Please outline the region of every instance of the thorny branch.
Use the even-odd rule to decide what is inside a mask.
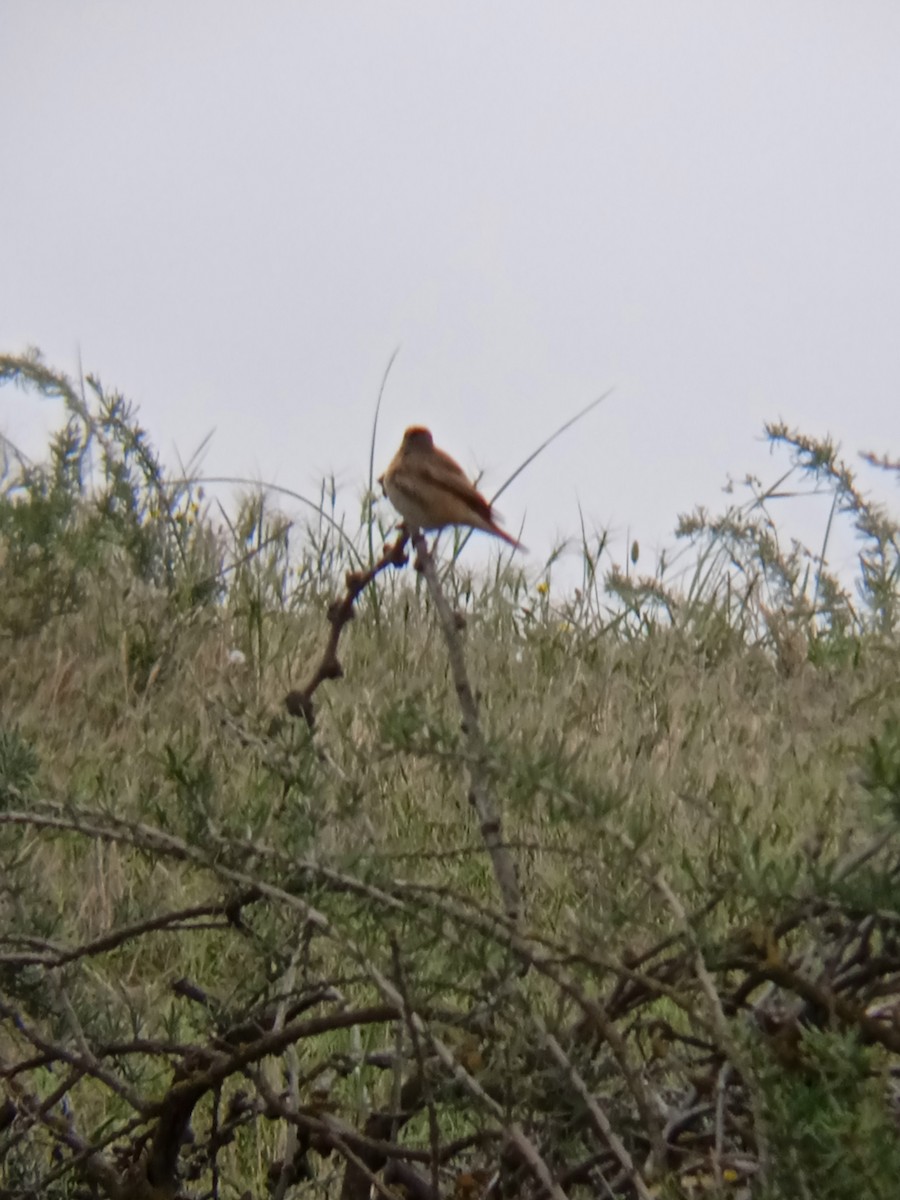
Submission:
[[[405,549],[410,536],[404,529],[393,543],[385,545],[381,558],[367,571],[348,572],[345,579],[347,592],[329,606],[327,617],[331,629],[321,657],[307,682],[300,688],[289,692],[284,702],[290,716],[303,717],[311,731],[315,723],[313,695],[322,682],[329,679],[338,679],[344,675],[337,653],[339,641],[344,628],[355,617],[355,602],[362,591],[388,566],[399,567],[406,564],[407,558]]]
[[[521,915],[521,896],[514,861],[502,836],[501,816],[492,798],[489,787],[489,764],[487,746],[481,729],[476,702],[469,680],[460,634],[460,626],[449,605],[423,535],[417,532],[413,537],[413,543],[440,621],[446,643],[457,696],[462,714],[462,727],[467,743],[466,759],[470,781],[469,800],[478,817],[481,835],[490,856],[505,912],[512,923],[516,923]]]
[[[641,969],[583,956],[577,981],[563,965],[562,954],[510,927],[500,916],[468,907],[438,891],[416,890],[420,911],[439,914],[447,931],[511,954],[558,996],[558,1017],[551,1023],[520,988],[510,996],[482,995],[478,1020],[423,1005],[402,940],[393,940],[388,968],[366,967],[374,1002],[350,1006],[333,980],[302,976],[295,993],[218,1021],[222,1006],[192,982],[176,980],[172,995],[196,1006],[198,1035],[192,1045],[165,1038],[103,1041],[85,1021],[76,1031],[60,1028],[38,999],[2,985],[0,1171],[27,1151],[38,1165],[40,1137],[56,1146],[35,1186],[3,1193],[34,1200],[66,1173],[78,1175],[106,1197],[175,1196],[179,1181],[208,1177],[245,1126],[263,1118],[286,1122],[298,1131],[288,1179],[316,1178],[320,1161],[342,1160],[344,1200],[361,1200],[377,1178],[380,1195],[398,1193],[435,1200],[435,1171],[443,1188],[452,1177],[479,1179],[482,1197],[602,1194],[645,1200],[662,1172],[682,1176],[703,1168],[718,1178],[758,1179],[765,1145],[749,1064],[733,1052],[737,1032],[787,1071],[804,1070],[804,1029],[855,1030],[861,1043],[876,1043],[896,1071],[900,1066],[894,1023],[900,1008],[900,938],[895,914],[845,912],[832,900],[825,915],[805,901],[773,922],[771,937],[755,940],[726,933],[704,946],[702,962],[690,919],[669,886],[667,893],[683,931],[641,958]],[[148,920],[81,955],[66,947],[21,967],[51,980],[65,958],[69,992],[109,954],[157,936],[165,921]],[[361,1116],[345,1109],[338,1089],[320,1083],[325,1072],[345,1079],[365,1064],[369,1070],[406,1074],[394,1102]],[[417,1051],[349,1056],[327,1047],[341,1030],[382,1030],[387,1047],[399,1026]],[[306,1048],[297,1103],[273,1091],[260,1068],[293,1045]],[[378,921],[406,918],[411,892],[401,883],[360,892]],[[115,1098],[120,1117],[95,1135],[79,1096],[84,1081]],[[264,884],[238,893],[251,919],[290,903],[291,893]],[[82,836],[123,837],[124,822],[96,813],[83,821]],[[493,1049],[518,1061],[513,1092],[493,1073]],[[177,840],[141,826],[147,844],[181,862]],[[245,922],[227,922],[193,934],[247,941]],[[452,1051],[443,1031],[453,1022],[475,1040],[473,1050]],[[449,1136],[461,1106],[476,1133],[462,1141]],[[400,1132],[430,1112],[429,1133],[403,1141]],[[317,885],[347,896],[344,878],[324,872]],[[648,1126],[647,1103],[666,1115],[660,1135]],[[332,940],[340,936],[333,924],[319,923],[312,935]],[[669,997],[677,1017],[660,1019],[658,997]],[[30,818],[6,812],[0,822],[14,830]],[[221,1096],[222,1120],[211,1124],[207,1110]],[[515,1041],[524,1026],[539,1032],[527,1045]],[[30,820],[39,829],[48,815],[33,811]],[[74,811],[68,825],[79,832]]]
[[[863,1046],[877,1046],[887,1079],[900,1075],[900,923],[892,911],[859,911],[831,895],[786,902],[761,938],[722,928],[711,936],[722,896],[690,914],[661,874],[655,878],[679,929],[625,962],[530,935],[522,928],[515,870],[490,793],[490,762],[466,668],[460,631],[421,537],[413,539],[445,635],[466,738],[470,793],[506,911],[440,889],[382,876],[372,880],[212,830],[204,843],[189,843],[163,828],[48,800],[0,812],[3,834],[71,835],[116,844],[229,889],[227,899],[147,916],[70,947],[29,931],[0,935],[0,1180],[11,1200],[61,1195],[74,1178],[111,1200],[219,1196],[232,1144],[262,1119],[295,1131],[268,1170],[286,1195],[296,1186],[349,1200],[406,1195],[416,1200],[613,1196],[623,1200],[648,1200],[665,1174],[680,1182],[705,1171],[717,1187],[765,1178],[768,1152],[764,1107],[747,1046],[788,1072],[805,1071],[804,1033],[813,1029],[853,1034]],[[192,1006],[176,1037],[166,1026],[128,1036],[91,1023],[84,1001],[108,954],[134,953],[170,932],[246,948],[258,925],[281,921],[304,949],[324,942],[341,972],[317,972],[313,956],[294,955],[291,973],[269,978],[253,1001],[239,1005],[208,995],[201,978],[170,983],[172,1006]],[[439,1008],[418,975],[424,948],[408,939],[418,920],[454,947],[470,943],[483,961],[510,963],[538,987],[500,987],[489,969],[467,992],[442,979]],[[341,677],[337,646],[360,593],[380,570],[406,562],[403,532],[370,571],[348,574],[346,595],[329,609],[330,634],[322,658],[305,685],[286,699],[288,711],[314,725],[313,695],[323,680]],[[892,879],[899,871],[890,837],[882,834],[834,869],[835,885],[880,858]],[[274,1087],[266,1067],[295,1048],[305,1056],[289,1090]],[[380,955],[357,938],[359,913],[383,933]],[[356,1104],[347,1081],[365,1077],[366,1102]],[[113,1117],[94,1120],[104,1098]],[[392,1086],[371,1085],[380,1071]]]
[[[331,629],[322,657],[304,686],[287,694],[284,704],[291,715],[304,718],[311,730],[314,726],[313,694],[324,679],[338,679],[344,674],[337,653],[341,632],[355,616],[355,602],[361,592],[388,566],[402,566],[407,562],[406,545],[411,538],[417,554],[416,567],[424,574],[446,642],[468,750],[466,757],[470,780],[469,800],[478,817],[480,833],[489,854],[506,915],[515,924],[521,917],[521,896],[514,859],[503,839],[500,813],[491,797],[489,785],[489,756],[479,720],[476,701],[469,681],[458,620],[450,608],[423,534],[418,529],[411,532],[403,528],[395,542],[386,545],[380,559],[369,571],[347,573],[345,595],[330,606],[327,616]]]

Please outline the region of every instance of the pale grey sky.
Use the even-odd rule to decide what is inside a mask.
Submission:
[[[900,453],[900,5],[894,0],[501,2],[111,2],[0,0],[0,350],[39,346],[54,366],[90,369],[137,401],[152,437],[172,466],[215,427],[207,472],[254,475],[313,495],[322,473],[335,470],[351,509],[366,476],[371,422],[379,381],[393,348],[402,346],[385,394],[376,463],[386,465],[407,423],[429,423],[438,442],[495,487],[553,426],[611,385],[615,394],[511,486],[499,508],[541,561],[555,534],[577,532],[579,500],[588,522],[640,537],[646,551],[666,541],[678,510],[717,503],[727,474],[777,473],[758,440],[764,420],[782,418],[812,434],[833,433],[852,457],[859,448]],[[29,443],[34,401],[0,390],[0,430]]]

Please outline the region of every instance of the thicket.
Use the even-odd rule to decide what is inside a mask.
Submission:
[[[281,1197],[758,1197],[762,1199],[896,1197],[900,1166],[900,534],[896,520],[868,500],[836,448],[777,425],[767,431],[786,468],[770,488],[750,479],[747,502],[680,520],[680,551],[642,575],[637,547],[627,570],[612,568],[604,537],[581,533],[582,584],[557,596],[550,562],[536,575],[503,555],[490,575],[468,573],[457,541],[436,558],[392,532],[386,507],[363,495],[358,522],[341,514],[332,485],[293,523],[263,490],[249,488],[233,514],[210,499],[195,471],[167,474],[129,404],[91,376],[76,384],[34,356],[0,358],[0,382],[63,401],[65,421],[39,464],[6,447],[0,501],[0,1189],[2,1197]],[[801,485],[830,493],[833,512],[824,546],[810,550],[783,537],[774,513],[779,496]],[[829,537],[842,521],[856,531],[859,567],[853,589],[828,567]]]

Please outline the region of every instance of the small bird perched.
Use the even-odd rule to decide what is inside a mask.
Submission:
[[[522,545],[500,528],[495,519],[491,505],[469,480],[458,464],[447,454],[434,446],[432,434],[426,427],[414,426],[406,430],[399,450],[379,480],[386,495],[408,526],[425,530],[438,530],[450,525],[464,525],[493,534],[517,549],[525,549]]]

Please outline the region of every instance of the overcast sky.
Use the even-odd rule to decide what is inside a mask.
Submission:
[[[103,3],[0,0],[0,352],[39,346],[52,366],[90,370],[137,401],[153,440],[173,467],[215,428],[206,471],[256,476],[313,495],[323,473],[334,471],[353,509],[366,477],[373,408],[389,354],[401,347],[386,390],[375,463],[386,465],[407,423],[421,423],[491,490],[560,421],[613,384],[614,395],[510,487],[499,508],[541,561],[556,534],[577,532],[580,505],[589,524],[636,537],[650,552],[695,502],[719,505],[726,476],[780,471],[759,442],[764,420],[781,418],[811,434],[833,434],[852,458],[860,448],[900,454],[900,4],[895,0],[572,2],[205,2]],[[35,451],[34,400],[1,390],[0,429]],[[864,481],[896,501],[897,491],[862,466]]]

